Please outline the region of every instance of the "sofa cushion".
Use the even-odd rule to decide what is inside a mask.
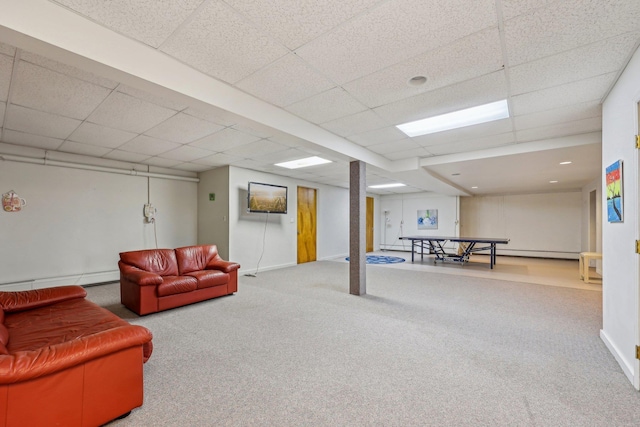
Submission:
[[[4,324],[5,318],[4,310],[0,309],[0,354],[8,354],[6,346],[9,340],[9,332]]]
[[[226,285],[229,280],[229,274],[216,270],[205,270],[201,271],[195,271],[186,274],[196,278],[198,282],[197,285],[198,289],[213,287],[213,286]]]
[[[104,309],[85,299],[75,299],[35,309],[27,310],[6,315],[5,324],[11,333],[11,339],[8,346],[11,353],[29,351],[36,351],[63,343],[80,339],[110,329],[129,326],[127,322]]]
[[[200,245],[198,246],[193,246],[183,247],[175,249],[178,267],[181,274],[185,274],[206,269],[207,263],[218,255],[217,245]]]
[[[157,293],[159,297],[178,294],[193,291],[197,289],[197,278],[190,276],[163,276],[163,282],[157,288]]]
[[[120,253],[120,257],[121,261],[127,264],[132,265],[142,270],[155,273],[164,276],[178,276],[178,270],[176,256],[174,250],[168,249],[153,249],[151,250],[145,250],[125,252]]]

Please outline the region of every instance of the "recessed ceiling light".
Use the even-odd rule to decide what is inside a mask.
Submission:
[[[553,183],[558,183],[558,181],[556,180],[550,180],[549,183],[555,184]]]
[[[479,188],[477,187],[479,186],[473,186],[470,188],[475,189]]]
[[[405,184],[401,183],[388,183],[390,184],[386,184],[372,185],[367,187],[369,188],[380,189],[384,188],[388,188],[401,187],[406,186]]]
[[[470,108],[398,125],[396,127],[409,136],[412,137],[465,127],[468,126],[503,119],[509,117],[509,113],[507,100],[499,101]]]
[[[275,166],[284,167],[284,168],[293,169],[301,168],[329,163],[332,161],[315,156],[312,157],[310,157],[291,161],[280,163],[275,164]]]
[[[559,165],[565,165],[573,163],[570,161],[564,161],[559,163],[561,164]]]
[[[408,84],[412,86],[420,86],[426,83],[427,79],[425,76],[415,76],[408,81]]]

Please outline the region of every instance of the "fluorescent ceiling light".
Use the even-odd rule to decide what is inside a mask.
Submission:
[[[406,186],[405,184],[401,183],[392,183],[388,184],[384,184],[368,186],[368,188],[378,189],[387,188],[401,187]]]
[[[280,163],[274,165],[290,169],[294,169],[312,166],[330,163],[332,161],[315,156],[311,157]]]
[[[506,100],[495,102],[474,107],[449,113],[403,124],[395,126],[410,137],[412,137],[444,131],[502,119],[509,117],[508,105]]]
[[[561,165],[567,165],[573,163],[570,161],[564,161],[559,163]]]

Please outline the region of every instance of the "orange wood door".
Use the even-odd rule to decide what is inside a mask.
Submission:
[[[374,249],[373,239],[374,235],[374,199],[371,197],[367,197],[366,200],[366,252],[372,252]]]
[[[316,261],[316,208],[317,196],[316,189],[301,187],[297,187],[297,218],[298,216],[297,261],[299,264],[313,261]]]

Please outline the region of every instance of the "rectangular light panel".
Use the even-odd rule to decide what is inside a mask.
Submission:
[[[499,101],[474,107],[445,114],[410,122],[395,126],[410,137],[418,136],[445,131],[507,118],[509,117],[509,112],[507,100]]]
[[[405,184],[401,183],[389,183],[391,184],[387,184],[373,185],[367,187],[370,188],[377,189],[388,188],[401,187],[406,186]]]
[[[332,161],[315,156],[312,157],[310,157],[291,161],[279,163],[275,164],[275,166],[284,167],[284,168],[293,169],[301,168],[329,163]]]

